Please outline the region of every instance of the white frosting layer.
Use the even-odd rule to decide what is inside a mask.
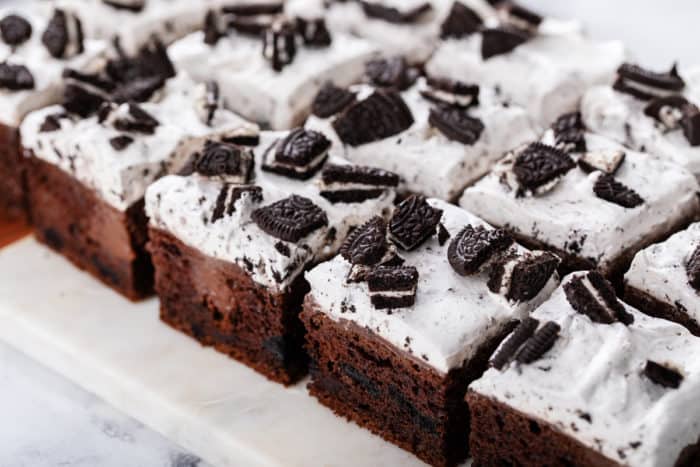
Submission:
[[[191,34],[172,45],[168,51],[177,68],[188,71],[198,80],[217,79],[221,86],[221,92],[228,107],[240,114],[269,128],[279,130],[291,128],[302,123],[310,111],[312,101],[323,84],[329,80],[342,87],[358,81],[364,70],[364,64],[376,54],[376,48],[367,41],[342,34],[334,34],[332,44],[326,48],[299,47],[293,62],[277,73],[268,61],[262,57],[262,40],[232,33],[223,38],[213,47],[204,43],[202,31]]]
[[[575,312],[566,299],[563,289],[559,289],[531,315],[541,322],[556,321],[561,327],[560,336],[552,348],[538,361],[525,365],[510,364],[503,372],[492,368],[470,386],[470,390],[495,399],[531,417],[545,421],[561,432],[618,463],[638,467],[672,467],[685,445],[696,443],[700,432],[700,406],[697,402],[700,389],[700,341],[679,325],[663,320],[649,317],[626,305],[626,310],[634,316],[634,323],[628,327],[620,323],[610,325],[594,323],[586,316]],[[685,379],[678,389],[665,388],[654,383],[642,373],[648,359],[680,370]]]
[[[484,60],[481,55],[482,37],[479,33],[463,39],[448,39],[442,43],[426,66],[427,72],[431,75],[462,79],[466,76],[472,82],[500,89],[501,97],[504,101],[524,106],[543,126],[547,126],[562,113],[575,110],[586,89],[592,85],[612,82],[615,71],[625,57],[624,47],[619,41],[595,42],[582,37],[575,24],[545,19],[535,37],[510,52]]]
[[[666,231],[670,226],[697,211],[698,205],[697,195],[698,185],[693,175],[678,165],[626,149],[626,158],[615,175],[616,179],[637,192],[644,200],[644,204],[630,210],[595,196],[593,186],[601,172],[586,173],[578,168],[571,169],[551,191],[539,196],[518,198],[500,180],[496,169],[465,192],[459,204],[495,225],[504,226],[524,236],[590,260],[605,268],[626,249],[634,246],[655,234]],[[618,144],[602,137],[586,133],[586,143],[589,150],[622,148]],[[664,182],[658,183],[661,176]]]
[[[27,6],[19,10],[7,9],[0,10],[0,19],[12,13],[20,15],[32,25],[32,34],[29,40],[16,47],[10,47],[0,39],[0,62],[26,66],[33,76],[35,85],[33,89],[14,91],[0,88],[0,123],[14,127],[18,126],[27,113],[45,106],[54,104],[60,101],[63,93],[62,74],[65,68],[84,70],[91,69],[99,65],[106,49],[106,45],[102,41],[84,40],[84,53],[67,59],[59,59],[52,57],[40,39],[53,13],[47,5],[36,5],[32,2],[33,9]]]
[[[355,147],[342,145],[332,126],[332,119],[321,119],[311,115],[306,126],[333,136],[335,153],[355,163],[376,166],[399,174],[402,179],[402,190],[447,200],[455,200],[465,187],[484,175],[505,152],[527,141],[535,139],[537,134],[536,127],[522,108],[515,106],[503,107],[489,89],[481,89],[479,98],[480,104],[468,110],[470,115],[481,120],[485,127],[478,141],[471,145],[466,145],[448,138],[428,123],[430,108],[435,105],[420,95],[420,89],[425,84],[423,79],[402,95],[413,115],[414,124],[405,131],[385,139]],[[368,96],[373,89],[367,85],[360,85],[352,88],[361,96]]]
[[[655,298],[672,306],[682,307],[685,312],[696,321],[700,322],[700,294],[690,286],[686,270],[686,265],[695,249],[700,245],[700,223],[694,223],[687,229],[672,236],[664,242],[652,245],[638,253],[635,257],[629,270],[625,276],[625,280],[628,285],[644,292]]]
[[[449,240],[441,247],[436,235],[413,252],[400,251],[407,265],[416,267],[419,274],[415,305],[411,307],[391,310],[377,310],[371,305],[367,283],[346,283],[345,279],[352,265],[340,256],[318,266],[305,275],[311,286],[311,293],[320,310],[334,320],[348,320],[375,333],[389,343],[423,361],[442,374],[459,367],[483,345],[500,334],[511,321],[524,317],[550,294],[557,284],[556,272],[536,298],[526,303],[510,303],[503,296],[492,293],[487,286],[488,275],[482,272],[468,277],[458,275],[449,264],[447,254]],[[442,222],[453,238],[467,224],[486,226],[485,222],[464,210],[439,200],[431,199],[429,204],[443,210]]]
[[[287,133],[275,132],[262,132],[259,146],[255,148],[256,176],[254,183],[262,188],[264,200],[258,207],[271,204],[292,194],[296,194],[310,199],[325,212],[328,218],[328,226],[316,230],[302,239],[298,244],[283,241],[264,232],[250,219],[251,209],[242,210],[238,206],[234,215],[224,217],[214,223],[209,222],[223,184],[219,181],[197,175],[187,176],[167,176],[152,185],[146,196],[146,209],[152,226],[165,230],[186,244],[211,257],[236,264],[247,270],[250,264],[254,265],[251,274],[253,280],[273,290],[284,290],[308,265],[326,259],[335,253],[351,228],[363,223],[375,215],[387,214],[393,204],[394,194],[391,189],[379,198],[359,203],[342,203],[332,204],[320,195],[318,175],[309,181],[299,181],[260,170],[262,153],[279,138]],[[275,245],[286,245],[290,251],[290,256],[283,255]]]
[[[201,121],[195,104],[197,99],[197,86],[188,76],[181,74],[167,82],[165,88],[159,92],[160,101],[140,104],[142,108],[160,122],[153,135],[119,132],[107,123],[99,124],[97,116],[79,120],[61,119],[61,130],[41,133],[39,129],[47,116],[65,112],[61,106],[48,107],[28,115],[20,128],[24,146],[33,151],[34,156],[56,165],[96,192],[103,199],[118,210],[125,210],[144,196],[147,187],[160,176],[179,170],[194,146],[198,147],[205,138],[221,135],[235,134],[246,128],[250,134],[256,128],[228,110],[217,110],[210,127]],[[114,149],[109,139],[126,133],[135,141],[121,151]]]

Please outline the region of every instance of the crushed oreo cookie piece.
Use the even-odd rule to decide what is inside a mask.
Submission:
[[[689,144],[694,147],[700,146],[700,109],[692,103],[691,105],[685,106],[683,110],[683,115],[680,121],[680,124],[684,134]]]
[[[690,284],[696,291],[700,292],[700,246],[696,247],[685,266],[688,279]]]
[[[356,94],[347,89],[341,88],[336,86],[328,80],[319,91],[314,100],[311,108],[313,115],[322,118],[328,118],[342,111],[356,101]]]
[[[498,258],[495,265],[490,269],[489,274],[488,286],[491,291],[505,296],[508,300],[516,302],[524,302],[535,298],[545,286],[557,269],[560,263],[560,259],[552,253],[541,251],[533,251],[518,255],[506,255]]]
[[[516,327],[513,331],[500,345],[489,361],[489,366],[500,371],[514,358],[518,350],[522,345],[532,337],[539,325],[539,321],[531,317],[525,317]]]
[[[450,233],[449,232],[446,228],[442,222],[438,226],[438,241],[440,246],[444,246],[444,245],[451,237]]]
[[[387,224],[380,216],[375,216],[364,224],[354,229],[348,236],[339,251],[340,255],[349,262],[354,265],[370,266],[378,264],[384,256],[388,249],[388,244],[386,240]]]
[[[586,274],[577,276],[573,278],[563,286],[567,300],[574,310],[589,317],[594,322],[605,324],[610,324],[618,321],[626,325],[633,324],[634,316],[627,312],[624,306],[617,298],[613,287],[598,271],[591,271]]]
[[[114,91],[116,84],[114,81],[100,73],[87,73],[68,68],[63,71],[62,77],[68,82],[94,88],[94,89],[108,93]]]
[[[555,145],[560,148],[568,152],[586,152],[585,128],[580,112],[572,112],[559,116],[552,126],[555,138]]]
[[[479,31],[483,24],[483,20],[476,12],[459,1],[454,1],[448,15],[443,22],[441,26],[441,39],[452,38],[458,39],[468,36]]]
[[[109,140],[111,146],[117,151],[121,151],[125,149],[135,141],[131,136],[127,135],[120,135],[115,137],[114,137]]]
[[[514,2],[509,1],[507,2],[503,2],[498,8],[503,21],[517,28],[534,33],[536,32],[543,20],[542,16]]]
[[[209,10],[205,16],[203,28],[204,40],[205,44],[212,46],[217,44],[221,38],[225,35],[221,22],[221,19],[215,10]]]
[[[0,36],[5,43],[11,46],[18,46],[30,39],[32,32],[32,25],[24,18],[15,14],[11,14],[4,17],[0,22]]]
[[[60,9],[56,9],[47,27],[42,36],[42,42],[53,58],[69,58],[81,54],[84,50],[83,39],[84,41],[82,26],[81,22],[77,16]]]
[[[512,237],[505,231],[501,229],[489,229],[483,226],[479,226],[473,227],[471,224],[464,227],[452,240],[448,248],[447,254],[448,260],[453,269],[460,275],[465,276],[477,273],[482,266],[499,253],[506,250],[512,245],[513,241]]]
[[[529,145],[516,155],[513,165],[512,170],[519,187],[516,195],[521,196],[529,194],[540,195],[552,190],[563,176],[575,167],[575,163],[566,152],[551,146],[537,142]]]
[[[426,86],[420,92],[423,97],[433,102],[445,104],[451,106],[466,108],[479,104],[479,94],[480,90],[478,85],[467,84],[460,81],[453,80],[446,78],[436,78],[428,77],[426,80]]]
[[[372,0],[358,0],[366,16],[372,18],[380,19],[390,23],[404,24],[417,22],[421,17],[432,10],[432,6],[427,2],[422,3],[414,7],[401,10],[392,6],[386,6]]]
[[[399,183],[399,176],[394,173],[371,167],[346,164],[342,165],[336,164],[329,164],[322,170],[320,194],[332,203],[352,203],[363,202],[369,199],[375,199],[383,195],[387,190],[397,187]]]
[[[146,0],[102,0],[103,3],[114,8],[129,11],[135,13],[141,12],[145,6]]]
[[[34,77],[27,67],[23,65],[18,65],[10,64],[6,62],[2,62],[0,65],[0,88],[7,89],[13,91],[33,89],[35,85]]]
[[[144,102],[150,99],[156,91],[162,88],[166,80],[161,76],[153,76],[136,79],[128,83],[123,84],[118,87],[112,95],[112,100],[117,103],[136,102]]]
[[[647,360],[643,373],[646,377],[654,383],[663,387],[673,389],[679,388],[684,379],[683,375],[675,369],[668,366],[660,364],[651,360]]]
[[[210,126],[218,109],[221,107],[221,97],[218,83],[215,81],[209,81],[198,87],[199,94],[195,100],[196,110],[202,122],[209,126]]]
[[[232,14],[236,16],[249,16],[272,15],[282,14],[284,10],[284,1],[273,2],[269,1],[261,2],[252,1],[254,2],[239,1],[234,4],[222,6],[222,11],[225,13]]]
[[[332,42],[332,38],[330,33],[323,18],[308,19],[298,18],[296,19],[297,29],[306,46],[315,47],[326,47],[330,46]]]
[[[521,364],[530,364],[540,359],[546,352],[550,350],[558,338],[561,327],[555,322],[551,321],[546,323],[529,338],[522,346],[515,356],[515,360]]]
[[[150,41],[140,48],[137,54],[133,56],[127,55],[117,46],[118,57],[109,61],[105,70],[108,76],[121,87],[132,87],[143,88],[144,84],[135,85],[134,82],[158,78],[164,83],[168,79],[175,76],[176,70],[167,53],[166,47],[157,37],[153,37]],[[131,93],[125,91],[121,92],[126,95]]]
[[[417,269],[412,266],[379,266],[370,270],[367,275],[367,282],[372,305],[377,309],[403,308],[414,306],[419,275]]]
[[[214,141],[209,140],[205,144],[202,153],[197,158],[194,164],[194,169],[198,174],[209,177],[220,177],[231,183],[245,184],[252,178],[254,161],[254,158],[252,150],[224,142]]]
[[[105,103],[105,99],[101,93],[90,92],[84,87],[69,83],[65,86],[62,106],[70,113],[85,118],[97,112]]]
[[[676,94],[652,99],[645,107],[644,114],[656,120],[663,125],[666,129],[671,130],[678,128],[683,115],[683,109],[687,106],[692,104],[683,96]]]
[[[292,63],[297,52],[296,39],[297,32],[295,24],[281,19],[274,22],[263,34],[263,56],[271,65],[274,71],[280,72],[286,66]]]
[[[389,224],[390,239],[401,248],[407,251],[413,250],[435,234],[437,226],[442,216],[442,210],[433,207],[427,202],[426,198],[420,195],[412,195],[400,203],[396,208]]]
[[[644,200],[633,190],[617,180],[611,175],[605,174],[601,174],[595,182],[593,188],[595,195],[599,198],[626,208],[634,208],[643,204]]]
[[[263,170],[284,175],[291,178],[305,180],[311,177],[320,170],[327,158],[331,143],[322,133],[302,128],[295,128],[285,137],[272,144],[265,152],[262,168]]]
[[[626,153],[622,150],[616,149],[602,149],[584,153],[578,160],[578,165],[584,172],[589,173],[597,170],[609,175],[614,175],[622,164],[624,162]]]
[[[483,123],[480,119],[469,116],[466,110],[458,107],[443,105],[439,105],[430,109],[428,122],[436,128],[448,139],[459,142],[466,145],[472,145],[478,141],[485,127]]]
[[[232,216],[236,211],[237,202],[245,200],[248,204],[248,207],[259,205],[263,200],[263,193],[261,187],[253,185],[246,185],[230,184],[226,183],[222,188],[217,197],[211,219],[212,224],[226,216]]]
[[[315,231],[328,225],[328,219],[326,213],[309,199],[298,195],[294,195],[253,211],[251,217],[261,230],[274,237],[289,242],[295,243]]]
[[[60,130],[61,128],[60,120],[67,115],[58,113],[60,114],[51,114],[46,116],[46,117],[40,126],[39,132],[51,132]]]
[[[530,39],[529,33],[518,28],[507,26],[484,29],[482,32],[481,54],[483,59],[486,60],[495,56],[505,54],[510,52],[520,45],[526,42]]]
[[[628,63],[624,63],[617,69],[617,78],[613,86],[615,90],[632,95],[632,96],[641,100],[649,100],[659,97],[666,97],[677,93],[685,87],[685,83],[678,73],[676,66],[675,64],[669,72],[656,72],[645,69],[637,65]]]
[[[368,61],[365,65],[365,75],[368,81],[373,85],[377,87],[393,88],[402,91],[407,89],[414,84],[420,74],[416,68],[409,66],[405,58],[401,56],[395,56],[387,58],[378,58]]]
[[[414,122],[411,112],[400,94],[394,90],[376,90],[366,99],[356,102],[347,107],[333,122],[333,126],[341,141],[352,146],[358,146],[387,138],[402,132],[409,128]]]
[[[153,134],[159,125],[159,121],[137,104],[133,103],[119,105],[111,104],[106,104],[99,110],[99,122],[109,124],[119,131],[149,134]]]

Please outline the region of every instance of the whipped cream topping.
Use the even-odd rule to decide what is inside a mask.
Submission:
[[[482,34],[476,34],[460,39],[445,39],[425,67],[430,76],[440,76],[455,79],[467,79],[478,84],[498,88],[503,101],[523,106],[545,127],[560,115],[576,109],[583,94],[591,85],[612,83],[615,72],[625,57],[625,51],[621,41],[597,42],[582,37],[578,24],[545,18],[534,37],[510,52],[483,60],[481,53]]]
[[[193,150],[199,147],[205,139],[257,133],[257,128],[228,110],[217,110],[210,125],[205,124],[200,118],[197,106],[197,85],[183,73],[167,82],[154,101],[144,103],[139,105],[159,122],[153,134],[117,131],[108,121],[100,123],[97,116],[81,119],[67,117],[59,119],[60,129],[56,131],[39,131],[47,116],[66,114],[62,106],[51,106],[29,114],[20,127],[24,147],[32,151],[34,156],[59,167],[93,190],[105,201],[117,209],[124,211],[136,202],[142,199],[148,186],[159,177],[179,170]],[[132,143],[119,151],[109,143],[111,139],[125,134],[133,139]]]
[[[325,82],[330,80],[340,86],[346,86],[358,81],[364,71],[364,64],[377,53],[376,47],[365,40],[343,34],[334,34],[330,47],[299,47],[293,61],[278,73],[262,55],[262,40],[232,32],[218,41],[213,47],[205,43],[203,32],[199,31],[179,40],[169,48],[169,54],[177,69],[189,71],[196,80],[217,79],[221,86],[222,95],[228,107],[243,116],[273,130],[289,129],[302,123],[309,113],[312,101]]]
[[[35,5],[33,1],[31,6],[25,6],[19,9],[0,9],[0,19],[14,13],[22,17],[32,25],[32,35],[27,41],[17,46],[10,46],[0,40],[0,62],[6,62],[13,65],[24,65],[34,77],[34,89],[18,90],[0,89],[0,123],[16,128],[25,116],[31,111],[60,102],[63,91],[62,73],[65,68],[87,71],[93,70],[102,65],[106,46],[102,41],[84,40],[84,49],[83,53],[62,59],[52,57],[41,39],[54,10],[47,5],[41,4]]]
[[[319,306],[319,310],[335,321],[347,320],[371,331],[392,345],[443,374],[460,367],[483,345],[499,335],[514,320],[523,318],[540,303],[556,288],[558,277],[555,273],[536,297],[527,302],[509,302],[504,296],[492,293],[487,286],[488,274],[482,272],[468,276],[461,276],[450,266],[447,253],[450,239],[441,246],[436,235],[415,250],[399,252],[408,265],[417,267],[419,275],[415,304],[411,307],[391,310],[377,310],[372,306],[367,283],[347,283],[345,279],[351,270],[351,264],[340,256],[319,265],[306,274],[313,299]],[[489,227],[485,222],[464,210],[440,200],[430,199],[429,204],[443,211],[442,222],[453,239],[466,224]],[[526,251],[521,246],[512,246],[518,251]]]
[[[700,407],[696,402],[700,384],[700,361],[695,357],[700,350],[700,341],[679,325],[668,321],[649,317],[626,305],[626,310],[635,317],[632,325],[595,323],[572,308],[561,287],[531,315],[542,324],[552,320],[561,326],[558,338],[551,349],[535,362],[523,365],[512,363],[502,371],[491,368],[470,386],[470,391],[492,398],[526,415],[550,424],[555,429],[619,464],[643,467],[672,467],[683,448],[696,442],[700,434]],[[679,388],[673,389],[656,384],[642,373],[648,360],[668,366],[680,372],[684,378]],[[583,273],[575,273],[564,279],[564,283]]]
[[[544,243],[595,263],[604,269],[627,249],[637,247],[649,237],[665,232],[669,227],[694,214],[698,208],[697,193],[699,186],[692,174],[676,164],[626,149],[625,160],[615,174],[615,179],[637,192],[644,200],[643,205],[630,209],[598,198],[593,191],[593,185],[601,173],[595,170],[589,174],[578,168],[572,168],[549,192],[536,196],[516,197],[514,191],[504,184],[497,164],[492,172],[474,185],[466,189],[459,204],[497,226],[504,226],[518,234]],[[604,137],[587,133],[585,137],[588,150],[623,149],[620,145]],[[665,183],[657,183],[661,174]]]
[[[321,119],[312,115],[308,120],[306,126],[332,136],[334,143],[331,152],[358,164],[373,165],[399,174],[402,180],[401,190],[448,200],[455,200],[464,188],[485,174],[496,161],[507,151],[537,137],[537,127],[531,121],[524,109],[516,106],[504,107],[490,89],[482,88],[479,97],[479,105],[469,108],[468,114],[483,121],[484,129],[479,138],[473,145],[466,145],[448,138],[430,124],[428,120],[430,110],[435,104],[424,98],[419,92],[425,85],[425,80],[421,78],[417,84],[402,94],[414,118],[414,124],[403,132],[382,140],[354,147],[342,144],[332,126],[333,118]],[[368,96],[374,89],[368,85],[357,85],[350,88],[361,98]]]
[[[694,223],[685,230],[675,234],[662,243],[652,245],[638,253],[635,257],[625,277],[626,284],[648,294],[660,301],[680,308],[694,320],[700,322],[700,294],[690,285],[686,269],[686,265],[694,251],[700,244],[700,223]]]
[[[188,245],[211,257],[235,264],[249,271],[254,281],[273,290],[283,291],[300,275],[307,266],[330,257],[335,254],[352,227],[360,225],[374,216],[388,213],[393,204],[394,196],[393,190],[387,190],[381,197],[358,203],[331,203],[320,195],[319,175],[308,181],[296,180],[261,170],[262,153],[279,139],[285,136],[286,132],[261,132],[259,145],[254,149],[256,164],[255,180],[251,183],[262,188],[263,202],[246,208],[240,208],[247,203],[237,202],[234,214],[211,223],[211,216],[222,188],[222,181],[196,174],[185,176],[170,175],[161,179],[149,188],[146,197],[146,210],[152,226],[166,231]],[[315,230],[297,243],[284,241],[266,233],[250,218],[254,209],[271,204],[293,194],[300,195],[311,200],[327,214],[328,225]],[[330,159],[334,163],[345,163],[336,159]]]

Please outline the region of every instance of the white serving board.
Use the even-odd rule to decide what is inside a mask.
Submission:
[[[61,374],[216,466],[421,466],[425,465],[409,454],[335,415],[307,394],[304,381],[289,390],[267,380],[246,367],[210,349],[203,348],[193,340],[163,325],[158,319],[158,302],[154,299],[138,304],[128,302],[29,237],[0,251],[0,338],[36,360]]]

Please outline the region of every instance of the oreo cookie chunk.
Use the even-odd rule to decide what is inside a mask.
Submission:
[[[23,65],[18,65],[2,62],[0,65],[0,88],[7,89],[13,91],[26,90],[33,89],[35,85],[34,77],[27,67]]]
[[[222,17],[213,10],[209,10],[205,16],[203,28],[202,29],[204,37],[204,43],[208,45],[213,46],[217,44],[221,38],[225,36],[225,29],[222,24]]]
[[[195,102],[196,110],[202,122],[209,126],[210,126],[214,118],[216,112],[222,105],[222,101],[218,83],[215,81],[208,81],[203,85],[199,86],[196,91],[199,95],[196,97]]]
[[[216,222],[226,216],[230,216],[237,212],[247,209],[251,210],[263,201],[263,194],[261,186],[249,185],[230,184],[226,183],[222,188],[217,197],[211,219],[212,223]]]
[[[133,103],[119,105],[113,104],[104,104],[100,110],[98,116],[98,123],[112,125],[117,131],[149,134],[153,134],[159,125],[158,121],[141,107],[137,104]]]
[[[519,152],[513,160],[511,169],[516,187],[516,196],[535,195],[542,195],[553,189],[563,176],[575,167],[575,163],[566,152],[551,146],[537,142],[529,145]],[[505,181],[510,185],[512,181]]]
[[[61,125],[60,120],[68,115],[59,113],[57,114],[51,114],[46,116],[39,129],[39,133],[52,132],[57,131],[61,129]]]
[[[103,93],[92,92],[81,86],[69,83],[65,86],[62,105],[67,112],[85,118],[99,111],[106,102]]]
[[[482,226],[473,227],[472,225],[467,225],[451,240],[447,253],[448,260],[453,269],[461,276],[471,275],[477,273],[482,266],[499,253],[504,251],[512,245],[513,240],[509,234],[503,230],[499,229],[489,229]]]
[[[527,31],[532,34],[535,34],[543,20],[542,16],[513,2],[505,2],[498,7],[502,21],[522,30]]]
[[[391,219],[389,225],[389,235],[391,240],[402,249],[410,251],[415,249],[436,233],[436,230],[442,216],[442,210],[434,208],[427,202],[426,198],[420,195],[412,195],[397,206]]]
[[[489,366],[499,370],[501,370],[511,362],[520,347],[533,336],[539,325],[539,320],[529,317],[525,317],[517,326],[513,331],[500,345],[489,361]]]
[[[683,115],[680,121],[680,124],[684,134],[688,142],[691,146],[700,146],[700,109],[696,106],[692,104],[683,108]]]
[[[102,0],[103,3],[116,9],[124,10],[129,11],[135,13],[141,12],[144,8],[147,0]]]
[[[328,118],[342,111],[356,101],[356,94],[346,89],[335,86],[332,82],[327,81],[319,91],[314,100],[311,108],[312,114],[320,118]]]
[[[462,108],[467,108],[479,104],[479,86],[445,78],[435,78],[427,77],[425,88],[420,90],[421,95],[425,98],[433,102],[439,103]]]
[[[554,134],[556,146],[568,152],[586,152],[585,128],[580,112],[573,112],[562,115],[556,120],[552,126]]]
[[[683,109],[687,106],[692,105],[686,98],[680,95],[669,95],[671,96],[658,97],[651,100],[645,107],[644,114],[654,119],[662,125],[666,129],[670,130],[677,129],[680,125],[680,121],[683,116]]]
[[[378,266],[369,271],[367,275],[367,281],[371,303],[377,309],[385,309],[410,307],[414,306],[419,275],[417,269],[411,266]]]
[[[617,299],[614,288],[598,271],[591,271],[586,274],[577,276],[573,278],[563,286],[566,297],[572,308],[578,312],[587,316],[594,322],[605,324],[610,324],[618,321],[626,325],[633,323],[634,318]]]
[[[527,340],[517,352],[515,359],[519,364],[530,364],[540,359],[546,352],[550,350],[558,338],[561,328],[558,323],[551,321],[546,323]]]
[[[280,174],[292,178],[305,180],[313,176],[323,165],[327,158],[331,143],[322,133],[302,128],[293,129],[285,138],[276,141],[265,151],[262,169],[266,171]]]
[[[251,217],[261,230],[274,237],[284,241],[295,243],[315,231],[328,225],[328,219],[326,213],[309,199],[298,195],[293,195],[269,205],[259,208],[252,212]]]
[[[399,93],[393,90],[377,90],[366,99],[354,103],[347,107],[333,122],[334,129],[343,143],[353,146],[358,146],[387,138],[407,130],[415,122],[410,110]]]
[[[332,41],[331,35],[327,28],[324,18],[307,19],[301,18],[296,18],[296,23],[297,29],[305,45],[311,47],[327,47],[331,45]]]
[[[349,235],[340,248],[339,252],[341,256],[353,265],[372,266],[378,264],[382,259],[390,247],[386,239],[387,226],[385,220],[378,216],[375,216],[360,227],[355,228]]]
[[[474,11],[459,1],[454,1],[448,15],[443,22],[441,26],[441,39],[454,38],[459,39],[470,35],[479,31],[483,23],[483,19]]]
[[[622,150],[616,149],[603,149],[584,153],[578,160],[578,165],[584,172],[589,173],[597,170],[609,175],[614,175],[622,164],[624,162],[626,153]]]
[[[700,246],[696,247],[685,266],[688,279],[690,286],[697,291],[700,292]]]
[[[520,255],[514,254],[499,257],[489,271],[488,287],[494,293],[505,296],[509,301],[522,302],[530,300],[537,296],[555,272],[560,263],[560,259],[556,255],[542,251],[532,251]]]
[[[618,181],[612,175],[604,174],[600,175],[594,184],[593,191],[597,197],[609,202],[616,204],[625,208],[634,208],[639,206],[645,202],[635,191]]]
[[[15,14],[11,14],[0,20],[0,36],[6,44],[14,47],[20,45],[30,39],[33,30],[31,25],[27,20],[20,16]]]
[[[466,110],[458,107],[444,105],[440,105],[430,109],[428,123],[436,128],[446,137],[451,140],[459,142],[466,145],[472,145],[478,141],[484,129],[484,124],[480,119],[469,116]]]
[[[482,32],[481,54],[483,59],[486,60],[495,56],[505,54],[510,52],[520,45],[526,42],[530,39],[530,35],[527,31],[511,26],[500,26],[500,27],[484,29]]]
[[[391,172],[375,168],[363,166],[330,164],[323,169],[321,177],[320,195],[333,203],[356,203],[378,198],[391,188],[396,188],[399,183],[399,176]]]
[[[56,9],[52,18],[49,22],[47,28],[42,36],[42,42],[50,54],[55,58],[70,58],[80,54],[84,51],[82,23],[77,16],[60,9]]]
[[[297,33],[296,26],[291,22],[280,19],[274,22],[263,34],[263,57],[268,60],[275,71],[280,72],[286,66],[292,63],[295,57],[297,51],[296,38]]]
[[[660,364],[651,360],[647,360],[643,373],[647,378],[656,384],[671,389],[675,389],[679,388],[684,378],[682,374],[675,369],[667,365]]]
[[[280,1],[274,2],[270,1],[268,2],[248,2],[242,1],[235,4],[223,6],[221,10],[225,13],[243,17],[248,16],[273,15],[277,15],[283,13],[284,9],[284,1]]]
[[[230,183],[243,184],[247,183],[252,178],[254,161],[254,156],[252,150],[228,143],[208,140],[205,144],[203,149],[201,155],[197,155],[194,164],[194,171],[199,174],[209,177],[218,177]]]
[[[413,7],[406,9],[401,9],[391,6],[384,5],[380,2],[372,0],[359,0],[361,6],[366,16],[373,18],[380,19],[392,23],[403,24],[416,22],[433,9],[430,3],[425,2]]]
[[[629,94],[641,100],[649,100],[659,97],[667,97],[671,95],[676,94],[685,87],[685,83],[678,73],[675,65],[667,72],[661,73],[648,70],[636,65],[625,63],[617,69],[617,78],[612,88],[618,91]]]
[[[120,135],[115,137],[114,137],[109,140],[111,146],[117,151],[123,151],[135,141],[131,136],[127,135]]]
[[[393,88],[402,91],[407,89],[413,85],[419,76],[419,72],[416,68],[409,66],[404,57],[400,56],[386,58],[379,58],[371,60],[365,64],[365,75],[368,82],[377,87]]]

